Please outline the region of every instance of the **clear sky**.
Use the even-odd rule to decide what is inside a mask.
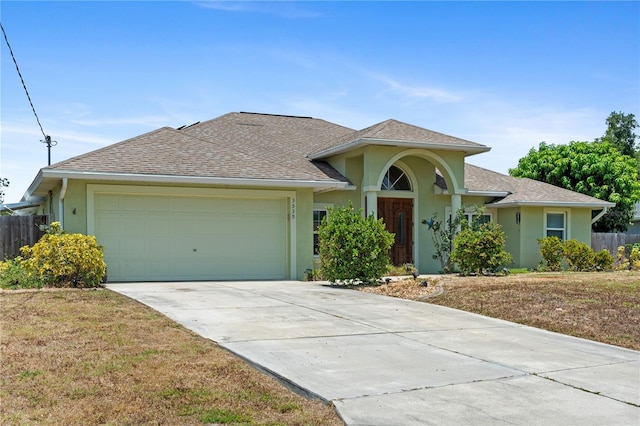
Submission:
[[[52,151],[53,163],[165,126],[178,127],[236,111],[312,116],[359,130],[390,118],[488,145],[492,151],[469,158],[467,162],[505,173],[541,141],[558,144],[576,140],[592,140],[604,134],[606,117],[615,110],[640,116],[640,2],[369,2],[109,1],[1,1],[0,17],[45,132],[59,143]],[[0,176],[11,180],[4,202],[19,202],[40,168],[47,165],[47,151],[5,42],[1,39],[1,117]]]

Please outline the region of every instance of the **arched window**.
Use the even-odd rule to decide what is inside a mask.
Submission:
[[[410,191],[412,190],[410,182],[407,176],[404,171],[399,168],[395,166],[391,166],[387,171],[385,175],[381,186],[381,190],[397,190]]]

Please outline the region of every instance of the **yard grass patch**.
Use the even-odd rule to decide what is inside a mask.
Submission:
[[[413,300],[426,300],[433,303],[561,333],[633,349],[640,350],[640,271],[620,271],[607,273],[533,273],[494,277],[461,277],[454,275],[443,275],[436,279],[437,283],[445,291],[441,295],[425,299],[428,295],[433,293],[434,285],[422,288],[414,279],[375,287],[365,287],[360,290]]]
[[[0,424],[12,425],[33,424],[241,424],[334,425],[343,424],[332,407],[294,394],[274,379],[258,371],[212,342],[200,337],[147,307],[108,290],[59,290],[28,292],[0,292],[0,347],[2,362],[0,366]]]

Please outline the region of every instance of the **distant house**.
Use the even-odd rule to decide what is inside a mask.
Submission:
[[[230,113],[212,120],[178,128],[165,127],[40,169],[21,202],[37,206],[37,212],[51,212],[67,231],[93,234],[104,247],[109,281],[267,279],[301,279],[313,263],[317,246],[316,229],[329,208],[348,204],[382,218],[396,237],[390,255],[394,264],[413,263],[421,273],[434,273],[440,270],[426,222],[435,213],[442,218],[464,206],[485,206],[485,219],[501,224],[507,235],[507,250],[513,255],[515,267],[536,267],[540,259],[537,239],[549,235],[590,243],[591,225],[613,204],[536,181],[511,177],[465,163],[468,157],[490,151],[487,146],[390,119],[358,131],[315,118],[251,113]],[[602,212],[592,221],[592,211]]]
[[[632,223],[632,225],[628,228],[627,233],[632,234],[640,234],[640,202],[639,202],[635,204],[635,211]]]

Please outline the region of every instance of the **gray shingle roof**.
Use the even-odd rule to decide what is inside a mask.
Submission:
[[[205,177],[272,179],[349,182],[326,162],[309,160],[304,156],[312,148],[314,140],[335,136],[352,130],[321,120],[308,118],[239,113],[230,113],[216,119],[186,127],[181,130],[165,127],[52,165],[48,169],[90,172]]]
[[[355,141],[401,141],[426,147],[441,146],[464,150],[466,146],[474,152],[489,150],[483,145],[439,133],[393,120],[388,120],[359,131],[314,118],[250,113],[229,113],[217,118],[177,129],[165,127],[52,165],[42,170],[71,172],[134,175],[256,179],[348,183],[347,179],[325,162],[309,159],[310,154],[345,147]],[[512,177],[467,164],[465,168],[465,187],[471,191],[509,193],[502,198],[494,200],[493,206],[534,203],[572,203],[599,206],[611,204],[594,198],[536,181]],[[439,185],[444,186],[444,179],[438,179]]]
[[[507,192],[506,196],[497,198],[489,205],[497,207],[502,207],[516,205],[557,205],[561,204],[570,205],[577,204],[599,208],[615,205],[614,204],[572,191],[542,182],[526,178],[518,178],[502,174],[469,164],[465,164],[465,187],[468,191],[477,192]],[[437,184],[443,185],[444,179],[438,179]]]
[[[405,123],[393,119],[392,118],[359,131],[345,134],[327,142],[326,144],[317,146],[311,157],[322,156],[322,154],[357,141],[367,142],[368,141],[411,142],[428,147],[438,146],[439,147],[450,147],[460,150],[487,151],[490,149],[484,145],[473,142]]]

